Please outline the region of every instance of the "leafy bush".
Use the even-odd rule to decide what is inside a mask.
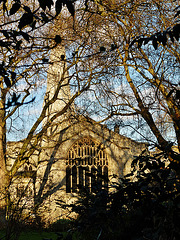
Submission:
[[[55,232],[53,231],[58,232],[65,232],[72,228],[73,224],[73,221],[68,219],[59,219],[59,220],[53,223],[49,226],[49,230]]]
[[[119,179],[119,183],[112,182],[111,191],[107,192],[104,189],[96,193],[83,192],[75,204],[71,205],[72,211],[77,212],[79,216],[76,221],[76,227],[79,229],[86,240],[91,239],[115,240],[120,239],[138,240],[142,239],[159,240],[173,240],[180,239],[180,230],[179,226],[180,218],[180,180],[177,174],[179,167],[178,163],[166,165],[165,157],[164,153],[160,153],[153,156],[140,156],[135,159],[132,164],[132,172],[123,178]]]

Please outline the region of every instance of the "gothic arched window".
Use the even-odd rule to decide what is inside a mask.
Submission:
[[[69,149],[68,154],[66,161],[66,192],[68,193],[80,191],[84,189],[94,192],[100,189],[106,189],[107,191],[108,185],[108,158],[105,150],[100,143],[97,142],[87,137],[85,137],[75,142],[75,144]]]

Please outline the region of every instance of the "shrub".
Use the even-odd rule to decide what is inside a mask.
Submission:
[[[83,192],[76,203],[71,206],[73,211],[79,214],[76,222],[77,229],[81,231],[86,240],[97,239],[109,240],[124,239],[134,240],[138,239],[165,240],[165,239],[172,240],[180,239],[180,231],[179,227],[180,217],[180,180],[178,174],[179,168],[179,164],[170,164],[166,167],[164,152],[152,156],[148,155],[144,156],[142,155],[134,159],[132,163],[132,172],[123,178],[119,179],[119,183],[112,182],[113,190],[108,192],[104,190],[95,193]]]

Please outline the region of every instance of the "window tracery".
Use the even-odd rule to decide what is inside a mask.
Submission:
[[[75,144],[69,149],[68,154],[66,161],[66,192],[68,193],[80,191],[84,189],[94,192],[98,189],[102,189],[102,188],[107,190],[108,186],[108,158],[107,154],[105,150],[101,144],[88,137],[85,137],[75,142]]]

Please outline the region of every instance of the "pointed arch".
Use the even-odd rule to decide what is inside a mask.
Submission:
[[[79,139],[72,145],[68,151],[66,159],[66,193],[81,191],[84,189],[94,192],[100,189],[107,189],[108,165],[108,156],[105,149],[103,145],[97,141],[87,136]]]

